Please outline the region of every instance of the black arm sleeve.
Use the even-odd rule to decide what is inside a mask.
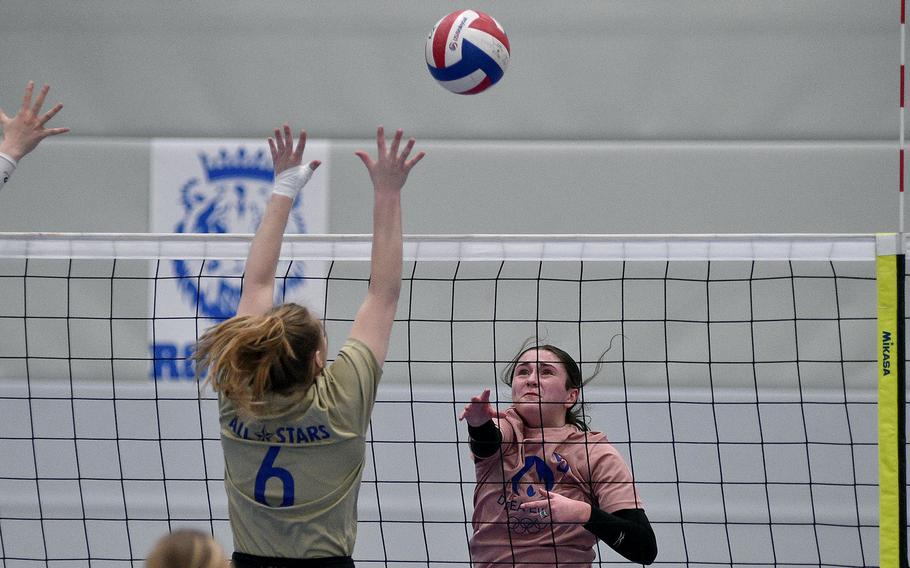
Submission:
[[[470,447],[472,452],[476,457],[481,458],[489,457],[496,453],[499,449],[502,441],[502,435],[499,429],[491,419],[479,427],[467,426],[470,439]]]
[[[657,555],[657,546],[656,539],[650,524],[649,520],[642,509],[623,509],[611,514],[592,506],[591,516],[588,522],[582,526],[608,545],[614,550],[630,561],[646,565],[653,563]]]

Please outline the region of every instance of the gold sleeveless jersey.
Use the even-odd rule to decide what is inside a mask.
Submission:
[[[354,339],[348,339],[334,362],[317,377],[314,385],[308,391],[285,396],[273,395],[265,401],[264,412],[254,417],[238,414],[230,400],[222,396],[219,402],[222,445],[225,459],[225,483],[235,550],[259,556],[298,558],[310,558],[351,555],[355,542],[357,522],[357,499],[364,465],[365,435],[382,372],[368,346]]]

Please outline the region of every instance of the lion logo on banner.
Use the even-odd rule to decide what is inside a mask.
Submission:
[[[183,215],[174,230],[181,233],[254,233],[261,220],[271,194],[274,176],[270,158],[263,149],[249,154],[246,148],[240,146],[233,155],[222,149],[215,157],[200,153],[199,157],[206,179],[192,178],[181,187]],[[204,260],[175,260],[173,265],[181,295],[194,306],[200,316],[217,320],[223,320],[234,316],[240,297],[244,261],[234,260],[208,259]],[[287,278],[276,287],[278,295],[303,285],[304,267],[302,262],[293,262],[285,273]],[[298,196],[288,222],[288,233],[307,233],[300,207],[302,198]]]

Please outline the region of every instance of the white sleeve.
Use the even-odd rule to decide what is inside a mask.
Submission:
[[[1,152],[0,153],[0,190],[1,190],[15,169],[17,165],[16,161],[11,157]]]

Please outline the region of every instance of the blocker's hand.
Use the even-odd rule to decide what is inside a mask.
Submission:
[[[404,185],[411,169],[425,156],[425,152],[421,151],[416,156],[409,160],[408,159],[416,141],[411,137],[399,154],[399,149],[403,134],[401,129],[397,130],[392,142],[391,147],[387,149],[383,126],[378,126],[376,138],[377,146],[377,156],[375,160],[365,151],[354,152],[362,161],[366,167],[376,190],[383,190],[400,191]]]
[[[283,132],[277,128],[274,131],[274,139],[269,137],[268,142],[273,162],[274,171],[276,176],[282,172],[293,167],[299,166],[302,162],[302,158],[306,144],[307,135],[305,130],[301,130],[299,134],[297,146],[295,150],[291,130],[289,124],[283,124]],[[309,165],[313,171],[321,164],[318,160],[312,160]]]
[[[34,87],[34,81],[29,81],[26,87],[22,102],[17,114],[12,117],[7,116],[0,108],[0,123],[3,129],[3,138],[0,144],[0,151],[17,161],[36,148],[44,138],[69,132],[69,128],[62,127],[56,128],[44,128],[45,124],[63,108],[62,104],[58,103],[44,114],[40,114],[41,110],[50,87],[44,84],[33,104],[32,99]]]

